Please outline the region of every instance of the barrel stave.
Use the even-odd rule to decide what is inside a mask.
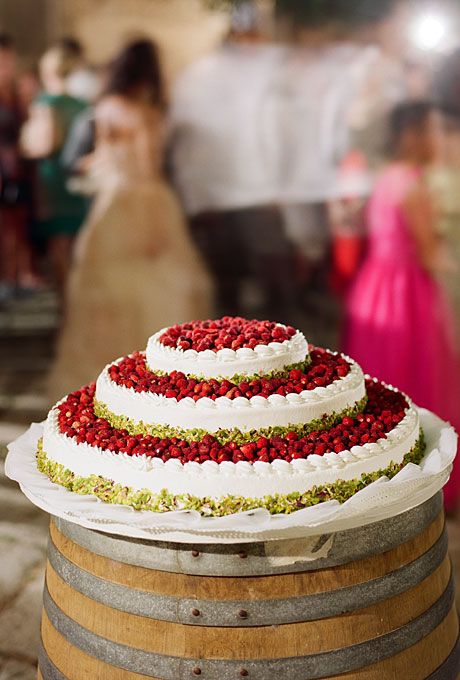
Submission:
[[[370,552],[371,546],[361,530],[308,538],[308,542],[319,548],[307,563],[303,542],[297,547],[288,542],[242,546],[192,546],[138,541],[97,533],[56,519],[51,522],[42,629],[43,649],[40,656],[40,670],[43,680],[92,678],[116,680],[188,680],[200,676],[209,680],[229,680],[244,677],[254,680],[304,680],[318,678],[372,680],[391,678],[453,680],[459,671],[460,649],[452,579],[440,499],[438,495],[423,505],[398,517],[401,531],[394,519],[366,527],[369,536],[376,541],[376,528],[382,533],[387,550]],[[126,562],[127,547],[132,544],[134,552]],[[346,537],[350,543],[350,558],[346,557]]]

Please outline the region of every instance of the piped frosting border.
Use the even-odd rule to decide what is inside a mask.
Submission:
[[[275,342],[257,345],[253,348],[242,348],[235,350],[227,348],[216,351],[210,350],[198,351],[191,349],[184,350],[163,345],[158,338],[168,329],[164,328],[149,338],[146,351],[147,364],[150,370],[168,373],[175,371],[201,376],[205,378],[229,378],[237,374],[260,375],[283,369],[287,366],[305,361],[309,354],[308,344],[303,334],[298,330],[291,339],[279,343]]]
[[[75,493],[94,495],[105,502],[116,504],[127,505],[137,510],[148,510],[156,512],[164,512],[182,510],[194,510],[205,516],[225,516],[262,507],[272,514],[288,514],[307,507],[331,500],[343,503],[356,493],[383,477],[391,479],[408,463],[417,464],[421,462],[425,449],[423,432],[419,437],[410,451],[405,455],[400,463],[392,462],[385,468],[362,474],[360,478],[345,481],[340,479],[332,484],[316,486],[302,493],[296,492],[288,494],[279,493],[261,498],[234,496],[216,498],[208,496],[198,497],[187,494],[175,494],[165,489],[156,494],[147,489],[135,490],[125,485],[115,483],[94,474],[81,478],[61,464],[51,460],[43,449],[42,442],[38,443],[37,462],[38,469],[52,481]]]
[[[134,489],[148,489],[155,494],[165,489],[174,494],[188,493],[199,496],[208,496],[210,487],[214,497],[232,495],[253,497],[256,489],[258,496],[303,492],[318,484],[331,484],[340,479],[346,481],[385,467],[392,463],[399,463],[412,448],[420,436],[420,425],[417,411],[410,405],[403,419],[383,438],[374,443],[360,445],[339,453],[314,454],[288,462],[280,459],[269,463],[258,461],[251,463],[242,461],[217,463],[213,461],[182,463],[174,458],[165,462],[160,458],[142,455],[134,456],[114,452],[84,443],[80,443],[60,432],[57,407],[51,410],[46,421],[43,438],[43,447],[50,460],[60,464],[78,476],[86,477],[93,474]]]
[[[307,423],[291,423],[286,426],[273,426],[243,431],[236,428],[228,429],[220,428],[212,433],[209,429],[197,428],[185,430],[167,425],[151,424],[133,421],[124,416],[114,414],[101,402],[94,401],[94,412],[96,416],[104,419],[113,427],[118,430],[124,430],[133,435],[148,435],[163,438],[175,438],[190,442],[201,440],[206,434],[211,434],[215,440],[222,444],[233,442],[237,444],[242,444],[250,442],[259,437],[270,437],[278,436],[284,438],[290,433],[294,433],[300,438],[304,437],[311,432],[329,429],[342,420],[346,416],[355,417],[364,410],[367,402],[367,395],[353,405],[340,412],[333,412],[320,418],[312,420]]]
[[[268,397],[255,396],[249,399],[242,397],[231,399],[220,397],[214,400],[206,397],[195,400],[188,398],[179,400],[147,392],[137,392],[133,389],[115,383],[109,376],[109,368],[114,362],[105,367],[98,378],[96,384],[95,400],[105,406],[108,411],[115,416],[124,417],[137,424],[154,425],[163,425],[184,430],[203,429],[211,433],[216,432],[220,429],[230,430],[235,428],[243,432],[265,428],[284,427],[301,423],[305,424],[334,413],[340,413],[361,403],[366,395],[366,391],[363,372],[357,363],[348,357],[344,357],[350,364],[350,371],[345,377],[338,379],[326,386],[287,395],[274,394]]]

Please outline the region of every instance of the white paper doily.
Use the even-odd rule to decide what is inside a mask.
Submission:
[[[104,503],[93,496],[79,495],[51,482],[46,476],[38,471],[35,458],[37,442],[43,431],[43,424],[32,424],[28,430],[10,445],[5,467],[7,477],[18,482],[25,495],[36,505],[47,512],[88,528],[137,538],[185,542],[203,542],[225,543],[249,541],[253,542],[286,538],[295,538],[345,530],[381,520],[404,512],[431,498],[448,480],[457,448],[457,436],[453,428],[428,411],[418,409],[427,444],[426,453],[420,465],[408,464],[393,479],[381,478],[356,494],[342,505],[335,501],[330,501],[286,515],[271,515],[263,508],[224,517],[208,518],[200,516],[196,511],[179,511],[160,513],[149,511],[136,511],[129,507]]]

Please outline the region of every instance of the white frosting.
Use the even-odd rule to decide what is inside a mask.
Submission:
[[[166,489],[173,494],[188,493],[199,497],[235,495],[253,498],[268,495],[307,491],[316,485],[360,478],[361,474],[386,468],[391,462],[400,463],[417,442],[420,432],[418,412],[411,405],[402,421],[382,439],[375,443],[352,447],[350,451],[338,453],[328,453],[323,456],[311,455],[304,459],[293,460],[290,464],[282,459],[270,463],[224,462],[220,464],[210,461],[202,463],[183,463],[173,459],[165,463],[159,458],[118,454],[84,443],[80,444],[59,431],[56,406],[50,411],[44,428],[43,447],[50,459],[59,463],[79,476],[85,477],[95,474],[135,489],[148,489],[154,493]]]
[[[215,401],[205,397],[195,401],[191,397],[180,400],[146,392],[137,392],[133,389],[118,384],[111,380],[106,367],[97,380],[95,398],[107,406],[110,411],[116,415],[123,415],[137,423],[166,425],[183,429],[201,428],[213,433],[220,429],[238,428],[241,432],[276,426],[286,426],[304,423],[320,418],[325,414],[338,413],[353,406],[365,396],[365,386],[363,373],[358,364],[347,357],[351,367],[348,374],[325,387],[318,387],[313,390],[304,390],[300,394],[292,393],[285,396],[274,394],[267,398],[256,396],[249,399],[242,397],[231,400],[225,397],[219,397]]]
[[[208,378],[231,377],[237,374],[245,374],[250,375],[268,373],[272,371],[281,370],[286,366],[304,361],[309,353],[308,344],[303,334],[299,331],[290,339],[281,343],[272,342],[267,345],[257,345],[254,349],[244,348],[235,350],[229,349],[196,351],[192,349],[184,350],[165,346],[158,340],[167,329],[163,329],[149,338],[146,351],[147,364],[152,371],[159,370],[167,373],[178,371],[188,374],[203,376]]]

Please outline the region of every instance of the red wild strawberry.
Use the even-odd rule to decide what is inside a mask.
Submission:
[[[235,441],[222,445],[212,434],[206,434],[201,441],[188,442],[177,437],[165,438],[148,435],[131,435],[124,429],[117,430],[104,419],[96,417],[93,410],[94,383],[68,396],[57,408],[59,428],[62,433],[78,442],[129,455],[159,456],[164,460],[175,458],[182,462],[212,460],[219,462],[245,460],[251,462],[258,460],[267,462],[279,458],[287,461],[315,453],[321,456],[328,451],[340,452],[354,445],[374,442],[385,436],[403,418],[408,407],[405,396],[369,379],[366,383],[368,402],[363,413],[354,418],[346,416],[336,425],[327,430],[313,431],[299,438],[296,432],[290,431],[284,436],[260,437],[240,445]],[[119,376],[123,375],[123,361],[126,366],[127,376],[137,371],[136,367],[145,362],[145,358],[138,353],[120,362]],[[162,393],[166,395],[171,380],[184,380],[183,374],[176,373],[169,376],[161,376],[157,383],[162,385]],[[201,392],[195,396],[198,400],[205,384],[195,381],[187,381],[193,392],[196,386]],[[280,387],[280,379],[273,379],[264,383],[272,389]],[[220,384],[213,380],[205,382],[213,391]],[[242,392],[233,386],[235,393]],[[318,354],[323,357],[328,355],[323,352]]]

